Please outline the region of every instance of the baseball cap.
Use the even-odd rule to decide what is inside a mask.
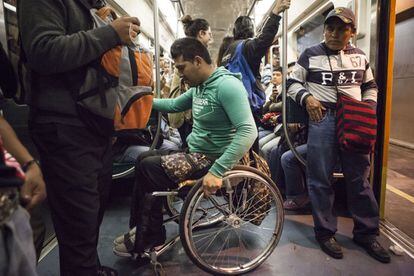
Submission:
[[[343,21],[344,23],[353,25],[354,27],[355,25],[355,16],[352,10],[348,8],[343,7],[339,7],[334,9],[329,12],[325,19],[325,24],[330,18],[335,17],[337,17]]]

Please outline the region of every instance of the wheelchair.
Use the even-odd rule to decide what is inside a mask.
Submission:
[[[270,178],[255,168],[241,165],[237,165],[223,176],[223,186],[216,194],[206,198],[203,192],[201,180],[184,183],[178,190],[158,192],[154,192],[153,196],[167,197],[165,207],[169,217],[164,220],[164,224],[175,220],[179,225],[179,234],[172,238],[157,250],[146,251],[141,257],[150,258],[153,265],[159,264],[157,258],[169,249],[180,240],[187,255],[193,263],[206,272],[216,275],[235,275],[247,273],[257,268],[271,255],[278,243],[282,233],[284,218],[283,202],[280,192]]]

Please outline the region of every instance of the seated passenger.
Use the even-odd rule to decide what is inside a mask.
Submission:
[[[283,78],[282,71],[282,67],[278,67],[273,70],[271,82],[265,91],[267,104],[263,108],[263,113],[270,111],[269,108],[272,103],[276,103],[276,99],[280,92],[281,92],[280,87],[282,83],[282,76]]]
[[[150,134],[148,138],[144,141],[131,144],[127,141],[118,138],[113,146],[113,161],[119,163],[135,163],[138,157],[143,153],[148,151],[152,143],[153,137],[150,137],[154,134]],[[160,146],[156,146],[157,149],[166,150],[174,150],[178,151],[181,147],[181,139],[177,130],[169,127],[167,124],[166,120],[162,117],[161,126],[161,134],[162,136],[158,142]]]
[[[308,194],[305,183],[305,168],[296,157],[291,150],[290,150],[282,154],[281,159],[281,165],[283,169],[283,173],[285,178],[285,191],[286,199],[283,205],[285,210],[295,211],[301,209],[309,205],[309,199]],[[306,158],[307,145],[304,144],[295,148],[301,157]]]
[[[165,230],[163,226],[162,204],[164,199],[160,197],[152,197],[152,191],[163,191],[176,188],[180,182],[190,179],[197,179],[203,177],[203,189],[206,196],[213,194],[222,186],[222,177],[224,173],[232,168],[252,146],[257,136],[257,132],[244,86],[240,80],[240,75],[231,73],[222,67],[215,68],[208,52],[201,42],[193,38],[183,38],[174,42],[171,48],[171,55],[175,62],[175,67],[192,88],[182,95],[173,99],[154,99],[153,107],[158,111],[167,112],[180,112],[193,108],[193,129],[188,138],[189,151],[174,154],[170,151],[154,150],[141,155],[136,163],[136,178],[134,195],[137,201],[131,211],[131,228],[136,227],[135,236],[131,237],[127,233],[121,244],[115,244],[114,253],[120,256],[131,256],[135,253],[141,253],[147,249],[163,245],[166,238]],[[189,159],[193,160],[190,165]]]
[[[268,100],[263,107],[262,111],[263,115],[260,121],[259,132],[259,152],[267,161],[272,148],[276,147],[280,139],[276,129],[281,123],[279,116],[282,110],[282,104],[280,94],[278,88],[282,82],[282,68],[280,67],[274,71],[272,82],[268,88],[266,93],[270,93]]]
[[[289,151],[289,147],[283,130],[282,128],[280,136],[280,140],[277,146],[271,149],[268,161],[272,179],[277,185],[282,194],[285,195],[286,189],[285,176],[281,162],[281,157],[285,152]],[[307,129],[305,125],[292,123],[288,125],[290,137],[294,147],[297,147],[306,143],[307,135]]]

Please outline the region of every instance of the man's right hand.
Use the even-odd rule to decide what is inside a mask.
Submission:
[[[123,45],[124,44],[131,44],[132,42],[131,38],[132,39],[136,37],[140,32],[140,22],[138,18],[134,17],[120,17],[112,22],[111,25],[114,28],[118,35]],[[132,30],[129,29],[132,28]]]
[[[20,191],[21,199],[26,209],[30,211],[33,207],[41,203],[46,197],[46,191],[45,184],[42,173],[39,166],[36,164],[32,164],[26,172],[25,181]]]
[[[277,15],[282,12],[289,8],[291,0],[277,0],[276,4],[272,12]]]
[[[323,116],[323,111],[327,109],[316,99],[312,96],[310,96],[306,98],[306,109],[308,113],[311,120],[315,122],[318,122],[322,120]]]

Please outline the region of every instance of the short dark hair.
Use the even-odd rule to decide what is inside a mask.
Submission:
[[[277,67],[273,69],[273,73],[278,72],[284,73],[283,72],[283,68],[279,66],[280,67]]]
[[[236,20],[234,24],[233,32],[234,38],[235,40],[252,38],[254,35],[254,25],[252,19],[248,16],[239,16]]]
[[[171,56],[174,60],[182,56],[184,60],[189,61],[193,61],[196,56],[202,57],[207,64],[213,64],[209,53],[206,47],[198,40],[194,38],[190,37],[185,38],[177,39],[172,45],[170,50]]]

